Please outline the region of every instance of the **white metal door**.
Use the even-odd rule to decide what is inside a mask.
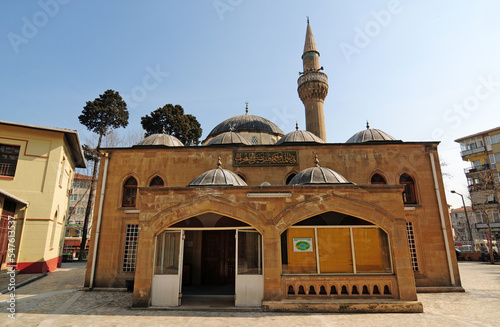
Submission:
[[[236,270],[235,291],[236,295],[235,306],[261,306],[264,293],[264,286],[262,258],[262,237],[259,232],[251,230],[237,230],[236,235]]]
[[[152,283],[152,306],[179,306],[181,301],[182,269],[184,241],[184,230],[179,231],[166,231],[159,235],[156,240],[155,260],[154,273]]]

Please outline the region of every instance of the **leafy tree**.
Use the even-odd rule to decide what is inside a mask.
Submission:
[[[491,225],[494,221],[494,213],[498,212],[499,204],[498,200],[500,196],[500,183],[493,170],[483,170],[478,172],[474,175],[473,182],[469,187],[473,211],[480,214],[485,220],[489,237],[488,238],[488,245],[490,256],[490,262],[494,265],[494,258],[492,244],[493,233]]]
[[[166,133],[175,136],[185,145],[193,144],[197,145],[201,142],[199,140],[202,134],[201,126],[196,117],[190,114],[184,114],[184,109],[179,105],[168,104],[141,118],[141,123],[143,128],[146,132],[146,137],[153,134]]]
[[[82,240],[80,246],[79,260],[83,260],[84,256],[87,239],[87,233],[89,217],[92,207],[96,184],[97,169],[100,157],[99,150],[103,137],[114,129],[127,126],[129,115],[125,101],[121,97],[118,92],[111,90],[107,90],[93,101],[87,101],[83,109],[82,113],[78,118],[81,124],[87,127],[88,130],[98,134],[98,141],[95,149],[87,145],[83,146],[84,152],[86,159],[92,160],[94,165],[92,175],[91,186],[85,216],[82,236]]]

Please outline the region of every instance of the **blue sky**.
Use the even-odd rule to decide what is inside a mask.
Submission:
[[[499,0],[474,1],[456,0],[327,1],[198,0],[194,1],[100,1],[40,0],[36,1],[1,1],[0,6],[1,53],[0,70],[0,106],[2,120],[76,129],[83,141],[91,134],[77,121],[86,101],[92,100],[108,89],[117,90],[127,101],[130,113],[128,131],[141,131],[140,117],[168,103],[182,105],[187,113],[195,115],[202,125],[204,138],[221,120],[244,113],[245,101],[249,102],[250,113],[270,119],[286,132],[293,131],[296,121],[304,128],[304,109],[296,91],[308,15],[321,58],[320,62],[329,78],[330,90],[325,102],[325,115],[329,142],[340,143],[364,128],[368,119],[371,125],[405,141],[440,140],[439,152],[442,160],[448,164],[443,170],[452,176],[445,178],[445,187],[466,194],[466,183],[458,145],[452,140],[469,134],[499,126],[500,84]],[[447,193],[448,202],[455,207],[461,206],[460,197]]]

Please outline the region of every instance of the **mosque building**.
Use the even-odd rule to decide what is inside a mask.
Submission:
[[[164,134],[151,135],[131,148],[107,148],[103,151],[85,284],[88,289],[133,287],[133,307],[186,307],[204,303],[208,307],[219,306],[251,307],[271,311],[363,312],[422,312],[422,305],[417,299],[417,292],[462,291],[437,150],[438,142],[404,142],[368,125],[343,143],[327,143],[323,104],[328,92],[328,79],[319,63],[319,53],[308,21],[303,56],[303,71],[298,80],[298,92],[306,112],[306,130],[296,130],[286,134],[271,121],[248,112],[225,120],[214,128],[200,146],[185,146],[175,137]]]

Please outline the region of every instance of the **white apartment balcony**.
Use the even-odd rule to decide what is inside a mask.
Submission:
[[[483,171],[491,169],[489,164],[485,164],[483,165],[473,167],[465,168],[464,171],[467,176],[468,178],[470,173],[471,174],[472,174]]]
[[[486,150],[487,149],[483,146],[479,146],[479,147],[469,149],[461,151],[461,154],[462,158],[475,154],[485,152]]]
[[[500,231],[500,222],[492,222],[491,221],[490,226],[492,230],[493,231]],[[477,230],[487,230],[487,223],[476,223],[475,225]]]

